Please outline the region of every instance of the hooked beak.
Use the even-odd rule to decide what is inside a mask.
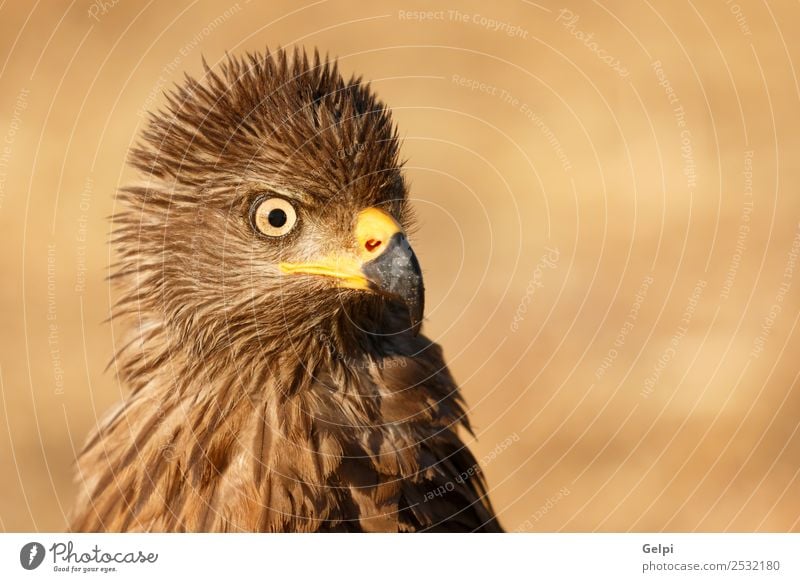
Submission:
[[[424,311],[424,287],[420,265],[401,227],[388,213],[376,208],[368,208],[358,214],[354,233],[357,243],[357,251],[355,255],[348,253],[338,254],[313,263],[280,263],[280,269],[286,274],[308,274],[326,276],[338,279],[340,287],[372,291],[402,301],[408,309],[412,330],[415,335],[419,332]]]

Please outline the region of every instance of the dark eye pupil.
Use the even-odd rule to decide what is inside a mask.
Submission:
[[[272,227],[279,228],[285,225],[287,221],[287,216],[284,210],[280,209],[272,209],[268,215],[268,222]]]

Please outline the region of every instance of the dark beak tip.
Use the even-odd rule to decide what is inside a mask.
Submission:
[[[391,239],[384,251],[376,258],[363,266],[362,270],[370,282],[370,286],[379,292],[402,301],[408,310],[412,334],[415,336],[419,334],[424,314],[424,287],[420,265],[413,251],[402,233],[397,233]]]
[[[423,310],[421,305],[418,309],[414,309],[409,305],[407,305],[411,326],[411,331],[414,336],[418,336],[421,330],[422,325],[423,321]],[[423,298],[424,296],[424,290],[423,292]]]

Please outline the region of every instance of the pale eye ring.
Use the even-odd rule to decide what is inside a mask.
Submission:
[[[255,203],[253,213],[253,222],[258,231],[265,235],[273,237],[279,237],[288,234],[294,227],[297,221],[297,216],[293,206],[287,200],[278,197],[262,198]]]

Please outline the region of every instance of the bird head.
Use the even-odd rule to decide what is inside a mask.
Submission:
[[[358,328],[360,313],[390,310],[405,315],[405,329],[417,333],[423,314],[424,291],[420,266],[406,236],[410,220],[406,188],[398,155],[398,137],[388,110],[359,78],[343,79],[335,62],[298,52],[281,51],[229,58],[217,68],[206,67],[202,79],[189,78],[167,96],[167,108],[150,115],[141,141],[132,153],[132,162],[144,175],[144,182],[122,190],[123,209],[117,216],[116,240],[121,262],[116,274],[129,282],[130,292],[124,301],[136,304],[135,310],[157,310],[188,337],[205,342],[221,334],[230,342],[259,335],[259,330],[308,333],[312,327],[338,317]]]

